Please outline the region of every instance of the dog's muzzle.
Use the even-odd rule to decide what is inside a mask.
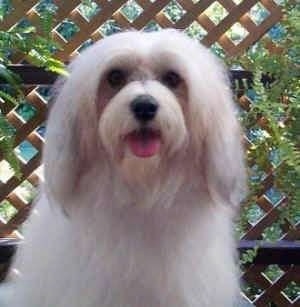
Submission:
[[[150,95],[139,95],[131,102],[130,107],[131,111],[134,115],[135,119],[142,123],[145,123],[150,121],[153,120],[157,112],[158,108],[158,104],[154,97]]]
[[[154,120],[159,106],[158,103],[153,96],[149,95],[139,95],[132,100],[130,104],[130,109],[135,119],[140,123],[139,128],[132,131],[125,136],[125,141],[133,155],[137,157],[143,158],[147,158],[155,155],[159,153],[162,142],[160,131],[153,129],[150,125],[146,125]]]

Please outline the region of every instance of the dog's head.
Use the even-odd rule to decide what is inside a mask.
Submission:
[[[188,165],[198,169],[199,183],[204,181],[211,196],[230,203],[237,203],[244,180],[244,173],[239,126],[234,116],[231,93],[222,66],[214,56],[204,47],[175,30],[164,30],[158,33],[125,32],[108,37],[88,49],[71,64],[71,73],[61,90],[50,115],[45,153],[45,174],[51,193],[58,197],[65,197],[74,193],[80,184],[81,179],[94,169],[109,164],[128,185],[151,185],[151,182],[159,182],[162,176],[172,176],[171,170],[180,168],[181,173],[192,169]]]

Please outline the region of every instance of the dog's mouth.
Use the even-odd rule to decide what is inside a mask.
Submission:
[[[134,155],[141,158],[146,158],[151,157],[159,153],[161,147],[162,141],[161,135],[159,131],[154,130],[150,128],[142,128],[138,130],[135,130],[127,135],[125,138],[125,140],[128,145],[128,146],[132,153]]]

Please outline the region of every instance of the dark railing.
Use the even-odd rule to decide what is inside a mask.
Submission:
[[[296,264],[300,264],[300,241],[281,241],[274,243],[268,243],[260,241],[250,240],[243,240],[239,242],[238,250],[241,253],[258,246],[258,251],[253,263],[256,264],[277,264],[281,265]],[[13,72],[17,73],[22,79],[24,86],[43,85],[47,85],[51,86],[57,78],[56,74],[28,65],[13,65],[9,67]],[[232,84],[232,86],[237,92],[242,91],[247,87],[251,87],[253,76],[250,71],[232,70],[230,73],[230,77]],[[0,239],[0,264],[8,263],[13,255],[18,245],[22,244],[20,240],[12,239],[4,239]],[[262,83],[266,84],[272,80],[267,74],[262,79]],[[0,86],[6,84],[5,81],[0,79]]]
[[[238,251],[241,253],[253,248],[258,247],[257,255],[254,260],[252,264],[270,264],[287,265],[291,264],[300,265],[300,242],[294,241],[279,241],[275,243],[271,243],[259,241],[251,240],[240,240],[238,246]],[[0,264],[8,262],[15,252],[18,245],[22,244],[22,240],[14,239],[4,238],[0,240]]]

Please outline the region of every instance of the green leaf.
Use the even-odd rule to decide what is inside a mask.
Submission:
[[[0,64],[0,79],[4,80],[5,81],[14,88],[19,95],[22,95],[21,84],[22,80],[21,79],[18,75],[14,73],[5,66],[6,65]]]

